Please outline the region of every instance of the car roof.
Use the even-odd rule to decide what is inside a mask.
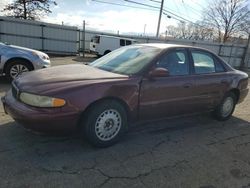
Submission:
[[[110,38],[122,39],[126,40],[137,41],[135,39],[122,37],[117,36],[103,35],[99,34],[101,35],[96,35],[94,36],[98,36]]]
[[[136,44],[134,45],[139,45],[153,47],[162,49],[173,48],[188,48],[199,49],[211,52],[210,50],[200,47],[193,46],[187,45],[172,44],[160,43],[145,43],[141,44]]]

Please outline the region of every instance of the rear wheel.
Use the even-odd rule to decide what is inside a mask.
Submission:
[[[33,70],[33,68],[27,61],[21,60],[14,60],[10,62],[7,65],[6,70],[5,68],[5,73],[7,77],[8,80],[11,81],[16,78],[20,75],[25,72],[29,72],[29,71]]]
[[[222,121],[224,121],[228,119],[232,116],[232,114],[234,111],[236,103],[236,95],[232,92],[230,92],[226,94],[219,106],[215,109],[214,114],[216,119]]]
[[[111,52],[110,50],[106,50],[103,55],[105,55]]]
[[[127,127],[127,116],[126,111],[122,105],[120,103],[113,100],[106,100],[96,104],[89,109],[85,118],[81,125],[83,137],[87,139],[88,142],[94,146],[99,147],[106,147],[110,146],[114,144],[123,136],[126,131]]]

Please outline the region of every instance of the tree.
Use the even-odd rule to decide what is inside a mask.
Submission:
[[[246,24],[250,19],[250,11],[248,7],[248,0],[212,0],[214,1],[210,2],[208,7],[205,11],[204,19],[204,23],[206,23],[207,27],[209,27],[217,32],[218,37],[218,41],[221,42],[225,43],[231,37],[236,36],[243,31],[248,30],[248,24]]]
[[[171,25],[167,27],[167,34],[173,37],[181,39],[198,40],[214,40],[214,33],[212,29],[208,28],[201,22],[191,23],[179,22],[177,26],[173,26]]]
[[[51,13],[50,6],[51,4],[56,5],[58,4],[55,1],[51,0],[15,0],[15,1],[6,5],[3,11],[5,11],[7,16],[12,16],[16,18],[26,19],[33,20],[39,20],[41,16],[42,16],[45,14]]]

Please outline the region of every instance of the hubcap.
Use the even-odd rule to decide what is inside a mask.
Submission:
[[[227,117],[231,113],[233,109],[234,103],[233,99],[231,97],[227,97],[224,102],[222,108],[222,113],[223,117]]]
[[[28,72],[29,71],[27,67],[25,65],[19,64],[15,64],[17,65],[13,65],[10,70],[10,76],[14,79],[15,78],[24,72]]]
[[[100,140],[104,141],[108,141],[112,139],[117,135],[120,130],[121,126],[121,117],[119,112],[113,109],[105,110],[105,111],[99,115],[95,124],[95,131],[96,135]]]

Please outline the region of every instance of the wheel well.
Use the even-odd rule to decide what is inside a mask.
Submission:
[[[234,93],[236,97],[236,101],[238,102],[240,94],[240,93],[239,89],[235,88],[233,89],[231,89],[230,92]]]
[[[104,52],[104,56],[105,55],[111,52],[111,50],[107,50]]]
[[[99,103],[106,101],[115,101],[121,104],[124,108],[126,110],[128,121],[130,121],[130,110],[128,105],[121,99],[114,97],[105,97],[107,98],[103,98],[95,101],[88,105],[86,109],[82,112],[78,122],[78,124],[79,126],[81,122],[84,121],[85,118],[87,114],[91,107],[93,107],[93,106],[98,104]]]
[[[16,58],[11,58],[8,60],[6,62],[4,66],[4,70],[3,68],[4,73],[7,73],[5,72],[8,64],[14,61],[20,60],[19,61],[27,62],[29,65],[29,67],[30,65],[33,71],[34,69],[34,67],[32,63],[27,59],[23,58],[15,57]]]

